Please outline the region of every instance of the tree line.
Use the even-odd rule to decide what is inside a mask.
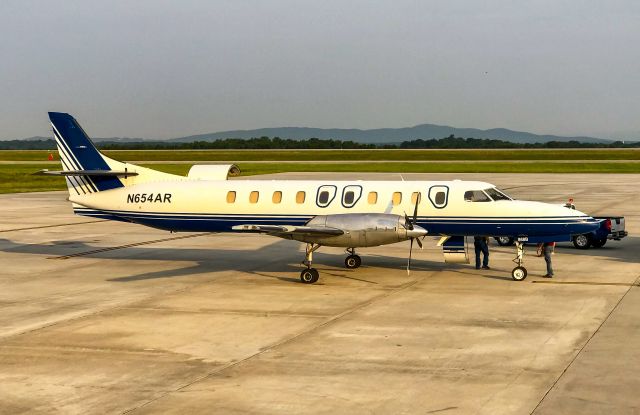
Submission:
[[[640,142],[628,142],[616,141],[609,143],[587,143],[575,141],[551,141],[543,143],[516,143],[502,140],[490,139],[464,138],[452,135],[439,139],[421,139],[385,144],[371,144],[331,139],[324,139],[312,138],[300,140],[264,137],[245,139],[234,138],[212,141],[196,141],[183,143],[162,141],[134,142],[96,142],[97,147],[106,150],[138,150],[237,149],[375,149],[379,148],[388,149],[494,149],[527,148],[533,149],[540,148],[640,148]],[[54,139],[45,140],[20,140],[0,141],[0,150],[51,150],[56,148]]]

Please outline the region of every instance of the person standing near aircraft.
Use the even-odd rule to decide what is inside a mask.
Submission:
[[[489,257],[488,238],[484,236],[474,236],[475,260],[475,266],[477,270],[481,268],[480,254],[483,253],[482,269],[491,269],[488,265]]]
[[[552,267],[552,260],[551,256],[554,252],[555,246],[555,242],[546,242],[538,244],[538,248],[539,256],[544,256],[546,264],[547,271],[543,278],[552,278],[554,274]]]

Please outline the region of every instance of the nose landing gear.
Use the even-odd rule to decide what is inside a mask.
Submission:
[[[512,270],[512,279],[516,281],[520,281],[524,280],[527,276],[527,270],[523,265],[524,247],[524,243],[517,241],[515,242],[516,248],[516,257],[513,261],[518,265]]]

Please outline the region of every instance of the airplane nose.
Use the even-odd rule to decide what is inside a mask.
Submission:
[[[593,232],[600,228],[602,220],[589,217],[584,220],[578,223],[573,225],[573,230],[572,234],[587,233]]]
[[[407,238],[415,238],[425,236],[428,234],[428,231],[422,227],[414,224],[413,229],[405,231],[407,232]]]

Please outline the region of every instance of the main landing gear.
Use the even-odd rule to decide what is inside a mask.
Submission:
[[[345,259],[344,264],[345,262],[345,267],[349,269],[354,269],[360,267],[362,262],[361,257],[355,254],[355,248],[347,248],[346,252],[349,254]]]
[[[524,280],[527,276],[527,270],[523,265],[524,247],[524,243],[517,241],[515,243],[517,252],[516,253],[516,257],[513,261],[518,265],[512,270],[512,278],[516,281],[520,281]]]
[[[318,281],[319,277],[319,273],[316,269],[312,267],[312,260],[313,252],[320,248],[322,245],[311,243],[307,243],[306,248],[305,259],[301,263],[307,267],[300,274],[300,279],[302,283],[308,284],[312,284]],[[355,254],[355,248],[347,248],[346,252],[349,254],[345,259],[344,263],[346,268],[353,269],[360,267],[362,262],[361,257]]]
[[[312,253],[322,246],[318,244],[309,243],[306,245],[306,249],[305,260],[301,263],[307,267],[300,274],[300,279],[302,283],[308,284],[312,284],[318,281],[319,277],[319,272],[314,268],[312,268]]]

